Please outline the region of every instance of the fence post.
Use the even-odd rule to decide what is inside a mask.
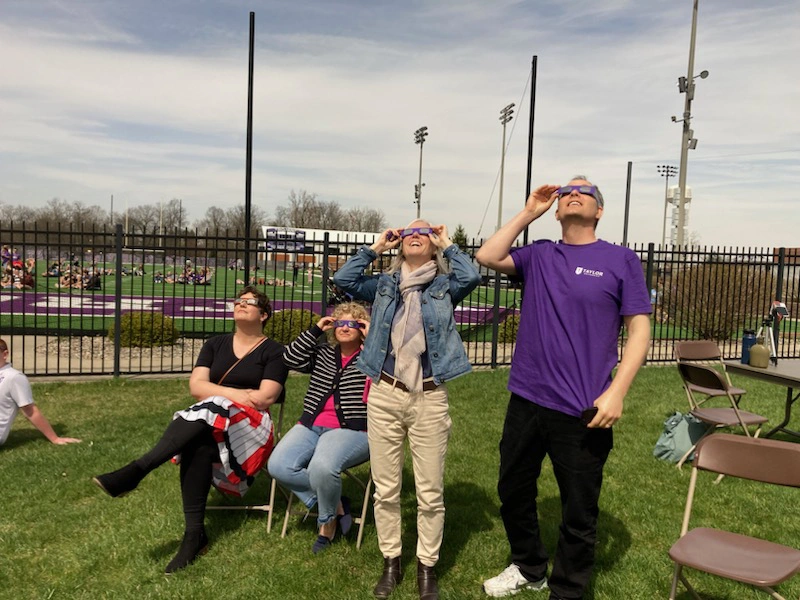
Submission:
[[[122,224],[118,223],[115,227],[115,248],[116,252],[115,265],[115,296],[114,300],[115,304],[114,317],[114,358],[113,375],[116,379],[121,374],[120,362],[121,313],[122,264],[123,232]]]
[[[646,281],[651,300],[653,315],[655,317],[658,300],[658,295],[656,291],[656,303],[652,302],[652,292],[655,288],[653,281],[653,274],[655,269],[654,250],[655,244],[652,242],[648,244],[647,251],[646,276]],[[656,331],[657,319],[653,318],[651,328],[650,350],[648,354],[655,356],[656,340]],[[644,364],[647,364],[648,359],[646,355]]]
[[[500,279],[501,273],[495,270],[494,300],[492,324],[492,341],[491,364],[491,368],[493,369],[497,368],[498,361],[499,315],[500,289]]]
[[[778,265],[776,281],[775,300],[778,301],[782,301],[782,291],[784,278],[785,262],[785,248],[781,247],[778,252]],[[774,318],[773,323],[773,339],[776,343],[775,353],[777,358],[782,358],[778,350],[781,341],[780,338],[780,327],[778,318]]]
[[[328,258],[330,250],[329,243],[329,238],[330,234],[326,231],[324,234],[323,243],[323,250],[322,279],[322,295],[320,316],[326,316],[328,283],[329,273],[329,269]]]

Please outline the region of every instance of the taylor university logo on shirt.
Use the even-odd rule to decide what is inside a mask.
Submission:
[[[603,277],[604,273],[600,271],[589,269],[584,268],[579,266],[580,267],[576,267],[575,274],[578,275],[584,275],[594,277]]]

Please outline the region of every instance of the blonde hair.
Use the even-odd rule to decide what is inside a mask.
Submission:
[[[451,271],[448,261],[444,258],[442,249],[434,245],[435,250],[432,259],[436,263],[437,269],[437,274],[445,274]],[[387,273],[390,275],[401,270],[402,264],[406,261],[403,251],[402,241],[398,248],[398,252],[392,260]],[[415,219],[406,226],[406,229],[414,223],[420,222],[425,223],[430,227],[431,223],[422,219]]]
[[[363,305],[355,302],[346,302],[336,305],[331,315],[333,319],[338,320],[343,316],[348,314],[355,320],[363,320],[369,322],[370,320],[370,314]],[[327,336],[329,343],[336,346],[335,327],[327,331]],[[364,336],[362,330],[362,340]]]

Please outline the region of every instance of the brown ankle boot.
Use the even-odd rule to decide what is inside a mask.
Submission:
[[[420,600],[439,600],[438,586],[434,567],[429,567],[418,561],[417,578]]]
[[[399,556],[394,558],[384,558],[384,569],[382,575],[373,591],[375,598],[382,600],[388,598],[391,593],[399,583],[402,577],[401,564],[401,560]]]

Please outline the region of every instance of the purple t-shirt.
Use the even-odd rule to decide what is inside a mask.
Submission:
[[[651,305],[639,258],[632,250],[599,240],[587,245],[574,245],[541,240],[511,252],[518,276],[525,282],[518,337],[508,383],[509,390],[539,405],[575,416],[591,406],[611,383],[611,374],[618,361],[617,342],[624,315],[650,314]]]

